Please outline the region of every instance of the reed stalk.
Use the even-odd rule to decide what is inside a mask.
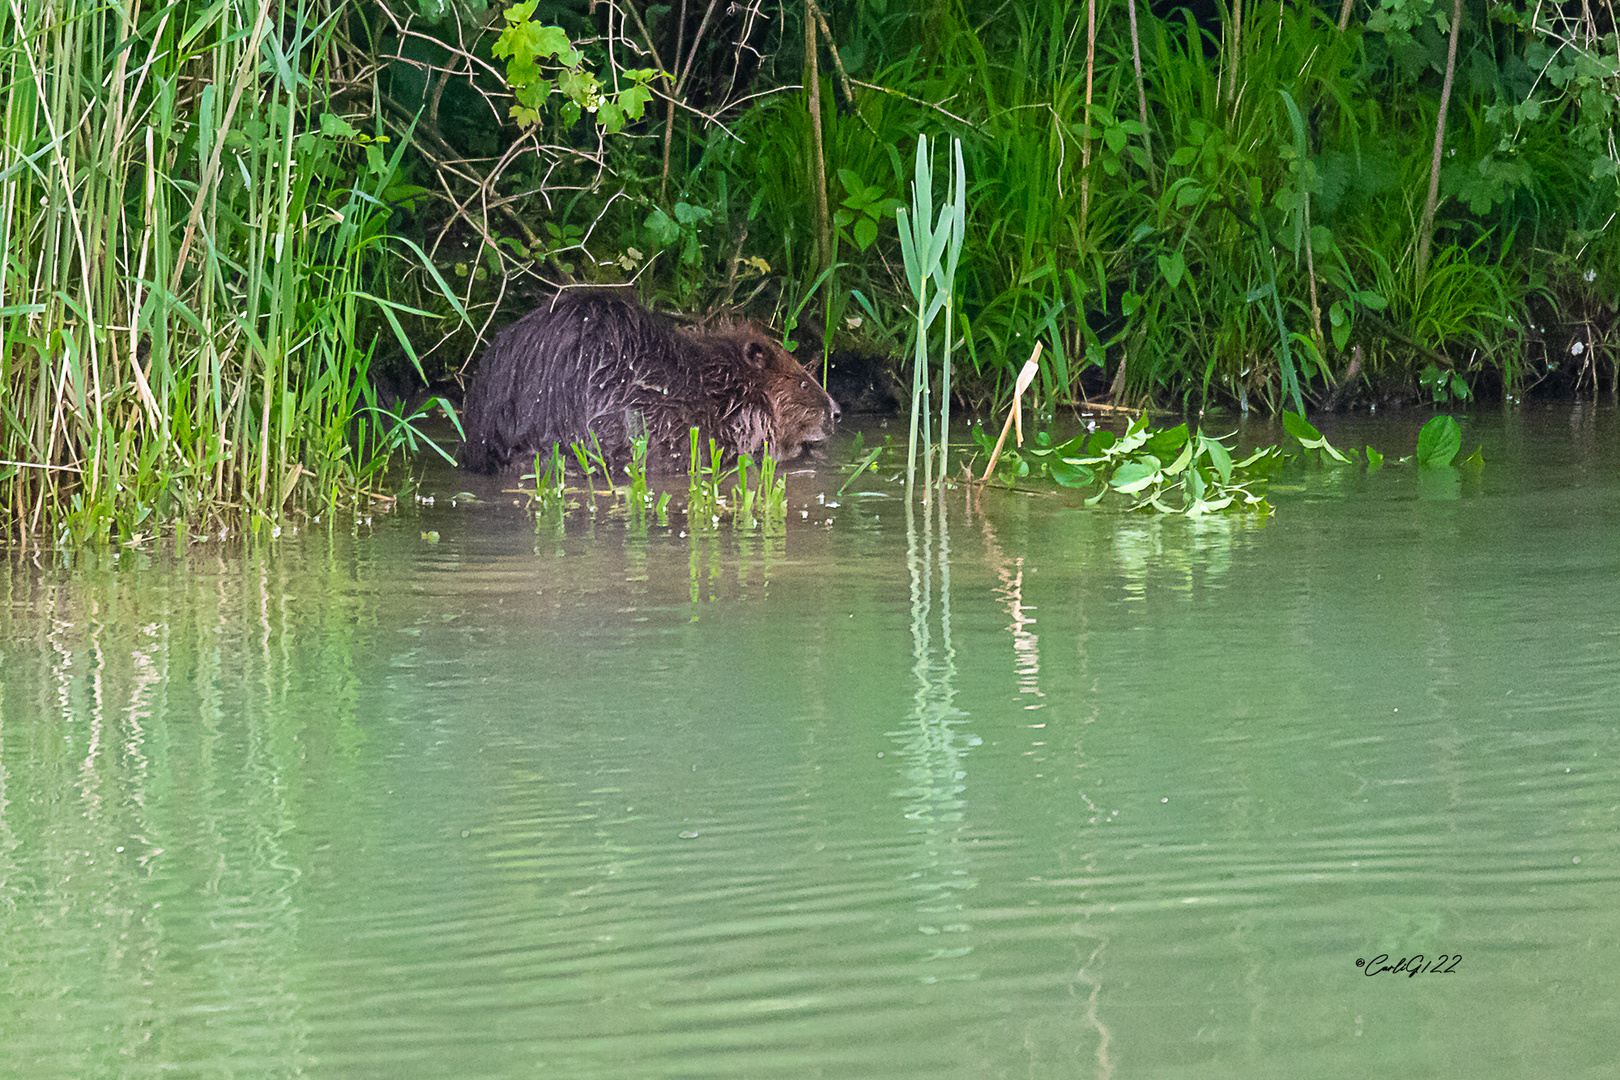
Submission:
[[[896,212],[907,282],[915,298],[912,394],[908,444],[907,489],[909,499],[914,484],[918,452],[919,423],[922,431],[925,488],[932,488],[932,445],[929,400],[928,330],[942,307],[953,303],[954,277],[965,227],[965,174],[959,140],[955,140],[950,180],[951,201],[942,206],[937,223],[933,223],[931,153],[925,136],[918,137],[910,208],[900,207]],[[943,389],[946,399],[941,412],[941,438],[948,437],[949,403],[949,363],[954,305],[947,317]],[[940,475],[943,481],[946,459],[942,454]]]
[[[0,531],[31,544],[143,540],[170,526],[208,534],[277,516],[292,505],[352,499],[375,483],[400,431],[378,408],[365,378],[379,325],[398,327],[398,305],[377,294],[377,265],[386,249],[387,191],[399,161],[365,132],[370,89],[339,82],[348,7],[343,0],[190,0],[148,8],[139,0],[10,0],[0,20],[0,461],[0,520]]]

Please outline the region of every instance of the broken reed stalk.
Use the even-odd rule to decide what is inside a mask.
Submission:
[[[993,449],[987,468],[979,480],[981,484],[987,482],[994,470],[1008,434],[1017,422],[1019,428],[1018,445],[1022,445],[1021,416],[1021,397],[1038,370],[1038,359],[1044,344],[1038,340],[1030,357],[1021,371],[1015,386],[1012,404],[1002,430]]]

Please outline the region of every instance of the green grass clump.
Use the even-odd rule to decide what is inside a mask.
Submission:
[[[341,32],[349,6],[339,0],[182,2],[159,8],[75,0],[20,0],[0,13],[0,320],[0,531],[35,543],[135,542],[169,529],[213,535],[302,508],[336,507],[374,494],[394,453],[419,441],[411,418],[385,408],[371,387],[370,365],[383,337],[415,357],[398,319],[414,310],[389,298],[383,266],[415,262],[453,310],[459,304],[419,249],[387,233],[405,145],[391,144],[338,90],[355,48]]]

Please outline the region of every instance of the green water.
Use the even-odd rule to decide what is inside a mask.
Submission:
[[[332,531],[162,553],[0,563],[0,1075],[7,1077],[1615,1077],[1620,1068],[1620,427],[1613,409],[1565,408],[1470,419],[1464,449],[1484,444],[1483,474],[1300,472],[1273,484],[1274,520],[1162,520],[1078,509],[1075,499],[993,493],[908,519],[886,474],[868,497],[835,499],[837,469],[791,476],[792,517],[785,537],[681,536],[681,521],[638,537],[605,515],[541,534],[495,483],[477,506],[448,498],[471,480],[429,475],[434,504]],[[1407,453],[1421,417],[1340,423],[1333,437]],[[1364,975],[1357,959],[1419,955],[1462,957],[1448,973]]]

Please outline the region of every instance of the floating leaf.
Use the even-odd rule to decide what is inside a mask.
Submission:
[[[1320,450],[1324,456],[1341,463],[1347,463],[1348,459],[1328,442],[1315,427],[1298,414],[1285,410],[1283,416],[1284,428],[1308,450]]]
[[[1206,491],[1207,487],[1202,475],[1198,469],[1194,467],[1187,475],[1185,483],[1187,493],[1196,504],[1201,502]]]
[[[1162,460],[1176,454],[1189,439],[1187,424],[1183,423],[1171,428],[1165,429],[1155,433],[1141,445],[1145,452],[1156,456]]]
[[[1306,444],[1322,438],[1320,431],[1298,414],[1285,410],[1283,414],[1283,425],[1286,431],[1302,443]]]
[[[1421,466],[1446,466],[1452,463],[1461,446],[1460,426],[1454,417],[1446,415],[1437,415],[1425,424],[1419,434],[1416,451],[1416,461]]]
[[[1193,460],[1195,443],[1189,440],[1184,445],[1180,453],[1176,458],[1165,470],[1167,475],[1174,476],[1181,474]]]
[[[1071,458],[1060,458],[1051,464],[1050,472],[1054,481],[1062,486],[1070,488],[1079,488],[1088,486],[1095,481],[1095,472],[1089,467]]]
[[[1234,466],[1233,461],[1229,453],[1222,443],[1215,439],[1200,435],[1201,450],[1209,455],[1211,461],[1223,484],[1230,482]]]
[[[1121,493],[1130,494],[1143,490],[1156,482],[1161,477],[1161,466],[1159,460],[1148,454],[1143,460],[1127,462],[1116,470],[1109,484]]]

